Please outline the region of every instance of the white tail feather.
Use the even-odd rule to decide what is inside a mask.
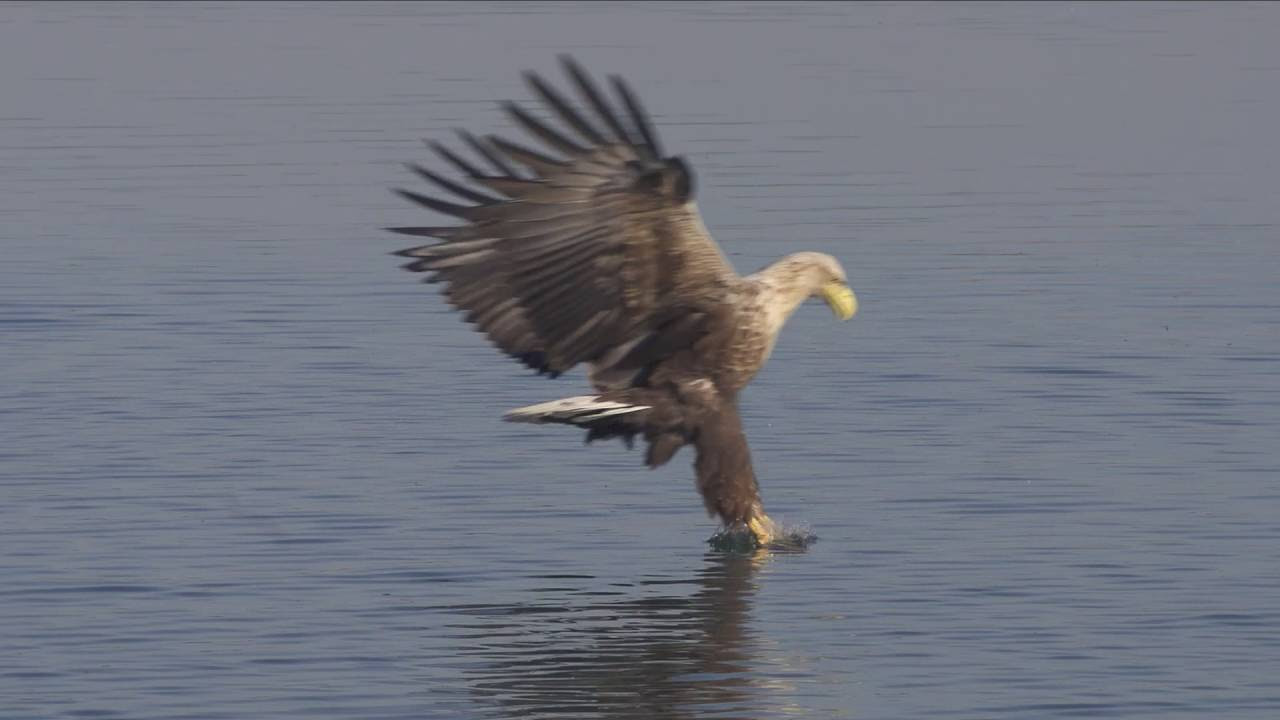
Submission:
[[[503,419],[510,422],[544,423],[551,422],[578,424],[586,424],[602,418],[631,413],[649,409],[649,406],[628,404],[612,401],[601,400],[599,396],[576,396],[515,409],[511,410],[504,414]]]

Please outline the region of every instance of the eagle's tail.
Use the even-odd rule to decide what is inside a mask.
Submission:
[[[503,419],[510,422],[571,424],[583,427],[591,427],[606,419],[618,419],[622,416],[649,410],[651,406],[608,400],[600,396],[576,396],[510,410],[504,414]]]
[[[504,420],[511,422],[540,423],[556,423],[576,426],[587,431],[585,441],[589,444],[598,440],[621,439],[628,448],[633,447],[636,436],[643,436],[648,444],[644,462],[651,468],[663,465],[689,440],[681,425],[681,416],[661,393],[632,388],[599,395],[577,396],[512,410],[504,414]]]

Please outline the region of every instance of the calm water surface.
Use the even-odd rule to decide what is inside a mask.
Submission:
[[[1280,8],[1273,4],[230,4],[5,4],[0,7],[0,548],[0,718],[50,718],[1244,718],[1280,718],[1280,194]],[[388,191],[415,181],[400,163],[428,159],[419,139],[509,129],[495,101],[526,96],[519,70],[555,71],[556,52],[571,51],[597,73],[625,72],[656,116],[666,144],[694,163],[706,222],[743,273],[799,248],[840,256],[864,305],[857,320],[839,325],[821,305],[802,307],[743,403],[767,507],[783,522],[810,527],[821,540],[805,554],[745,558],[714,553],[686,454],[654,473],[618,445],[583,448],[576,432],[500,423],[504,409],[578,393],[583,375],[541,380],[498,354],[387,253],[406,244],[380,227],[433,221]]]

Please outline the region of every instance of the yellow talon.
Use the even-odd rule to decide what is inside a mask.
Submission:
[[[770,544],[774,539],[776,535],[775,530],[775,525],[771,519],[764,515],[754,516],[748,521],[747,525],[754,535],[759,545],[766,546]]]

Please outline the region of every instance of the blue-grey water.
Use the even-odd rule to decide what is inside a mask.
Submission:
[[[0,17],[0,718],[165,718],[1271,718],[1280,717],[1280,36],[1277,4],[186,4],[3,3]],[[421,138],[451,139],[451,127],[510,132],[496,101],[528,98],[518,72],[536,68],[559,80],[555,54],[570,51],[596,73],[625,73],[653,113],[667,146],[694,164],[704,219],[742,273],[800,248],[832,252],[845,263],[863,309],[843,325],[819,304],[803,306],[742,403],[768,511],[820,537],[806,553],[746,557],[714,553],[686,451],[656,472],[617,444],[583,447],[577,431],[501,423],[503,410],[581,392],[581,371],[551,382],[502,357],[389,253],[413,241],[380,228],[439,221],[389,192],[419,185],[401,163],[429,159]]]

